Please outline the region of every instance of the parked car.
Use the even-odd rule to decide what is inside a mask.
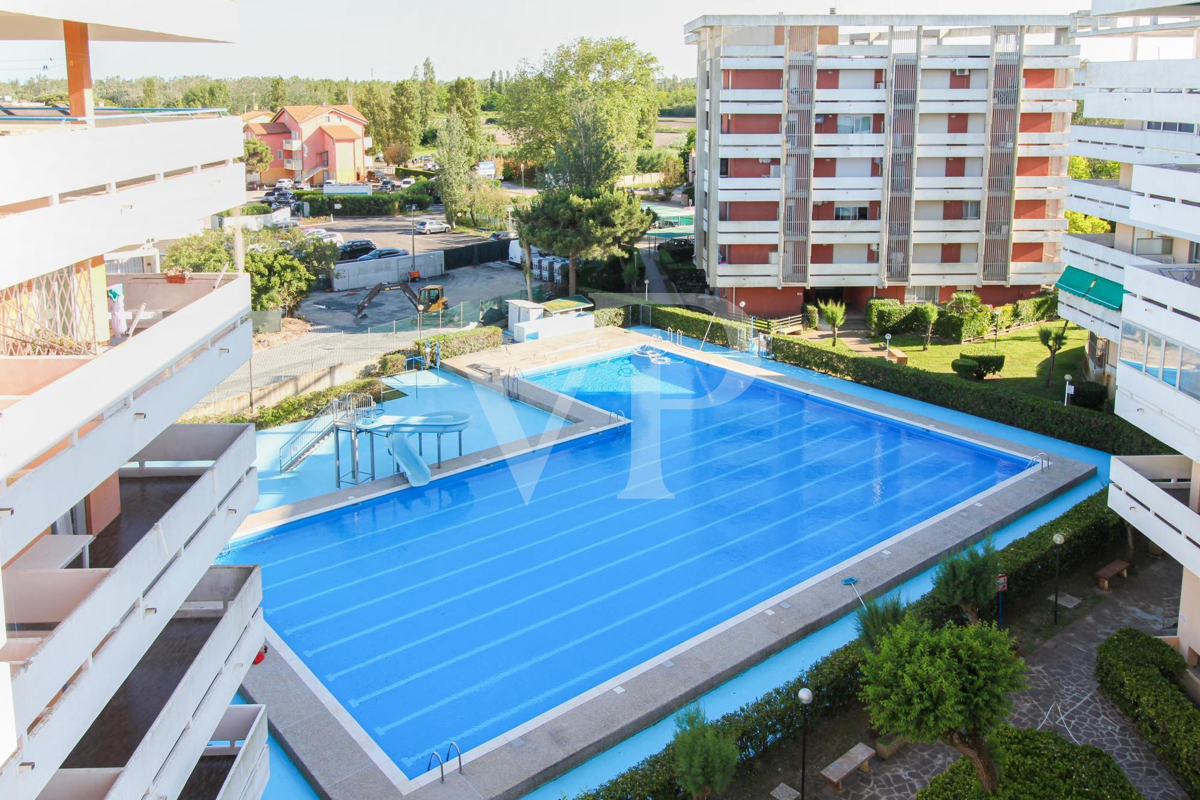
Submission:
[[[361,256],[376,250],[376,246],[373,241],[366,239],[354,240],[343,243],[339,248],[339,261],[357,260]]]
[[[398,188],[396,183],[391,178],[384,178],[380,184],[380,191],[387,192],[395,191]]]
[[[276,186],[277,189],[281,188],[285,188],[289,189],[293,187],[294,183],[292,179],[282,178],[277,181]]]
[[[433,220],[434,221],[426,220],[417,223],[416,232],[423,234],[442,233],[452,231],[450,225],[443,221]]]
[[[518,234],[514,231],[502,231],[492,233],[489,238],[492,241],[505,241],[518,239]]]
[[[335,180],[326,180],[323,185],[325,187],[330,187],[337,186],[338,182]]]
[[[294,186],[295,191],[307,191],[311,189],[311,187],[308,181],[302,181]]]
[[[273,224],[271,227],[278,229],[291,229],[298,228],[300,224],[296,221],[291,219],[286,219]]]
[[[320,228],[305,228],[304,233],[311,236],[321,237],[327,233],[326,229]]]
[[[341,234],[337,232],[325,232],[319,235],[323,241],[339,245],[343,244],[343,238]]]
[[[400,189],[405,189],[410,187],[415,184],[415,179],[411,177],[407,177],[402,179],[399,183]]]
[[[392,248],[379,248],[357,258],[357,261],[366,261],[399,256],[405,256],[409,254],[407,250]]]

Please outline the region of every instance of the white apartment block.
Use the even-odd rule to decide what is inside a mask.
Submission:
[[[942,302],[959,289],[975,291],[988,303],[1004,303],[1032,295],[1060,274],[1070,117],[1075,108],[1073,72],[1079,65],[1079,48],[1071,42],[1072,17],[989,14],[917,15],[879,13],[880,2],[837,3],[837,14],[703,16],[686,26],[687,41],[697,47],[696,257],[711,286],[749,312],[770,317],[798,313],[804,299],[835,297],[859,307],[871,296]]]
[[[268,776],[265,709],[230,703],[263,640],[259,568],[213,566],[214,559],[256,503],[255,441],[251,425],[175,425],[180,416],[251,355],[249,276],[237,272],[194,275],[184,284],[159,274],[105,275],[103,254],[186,232],[209,215],[245,202],[241,120],[221,113],[97,109],[92,95],[90,42],[230,41],[236,29],[236,4],[227,0],[186,3],[0,0],[0,40],[38,40],[63,50],[68,66],[70,107],[0,109],[0,486],[0,601],[5,623],[0,638],[0,797],[88,800],[95,798],[260,797]]]
[[[1135,0],[1095,0],[1091,19],[1080,18],[1076,37],[1130,37],[1131,61],[1089,62],[1083,82],[1084,116],[1107,123],[1075,126],[1072,154],[1120,162],[1119,179],[1070,182],[1069,208],[1113,222],[1113,233],[1064,237],[1064,260],[1068,266],[1060,282],[1060,314],[1090,331],[1088,377],[1108,384],[1115,395],[1115,412],[1179,452],[1176,456],[1125,456],[1112,458],[1109,506],[1184,567],[1176,645],[1192,667],[1200,661],[1200,136],[1200,27],[1200,12],[1193,8],[1156,8]],[[1193,47],[1192,59],[1136,60],[1155,43],[1181,36]],[[1189,672],[1193,696],[1200,696],[1200,682]]]

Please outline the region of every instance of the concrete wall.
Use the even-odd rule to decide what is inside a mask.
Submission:
[[[333,288],[337,291],[370,287],[380,283],[394,284],[406,281],[410,270],[420,271],[423,279],[444,275],[444,255],[442,250],[414,255],[379,259],[363,262],[343,262],[335,265],[333,271]]]
[[[254,406],[258,408],[273,405],[293,396],[324,390],[360,378],[367,367],[378,364],[377,358],[350,364],[339,364],[262,387],[254,390]],[[249,413],[251,407],[249,395],[244,394],[203,406],[195,406],[180,418],[180,422],[216,415]]]

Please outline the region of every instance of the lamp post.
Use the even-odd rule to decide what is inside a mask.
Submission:
[[[1074,392],[1074,388],[1072,385],[1072,376],[1068,374],[1064,376],[1065,380],[1065,384],[1063,405],[1065,406],[1069,405],[1070,397]]]
[[[1061,533],[1056,533],[1053,537],[1053,541],[1055,545],[1055,584],[1054,607],[1054,625],[1058,625],[1059,594],[1060,578],[1060,549],[1065,540]]]
[[[808,710],[813,700],[813,694],[811,690],[806,687],[802,687],[799,691],[797,695],[802,707],[802,755],[800,799],[804,800],[806,793],[807,744],[807,734]]]
[[[644,280],[644,298],[645,302],[648,302],[648,288],[650,282],[648,278]]]
[[[418,208],[417,204],[409,204],[408,209],[410,213],[411,252],[413,269],[415,270],[416,263],[415,258],[416,254],[415,247],[415,225],[416,227],[415,215]]]
[[[885,356],[885,360],[890,362],[890,341],[892,337],[892,333],[885,333],[885,345],[886,349]]]

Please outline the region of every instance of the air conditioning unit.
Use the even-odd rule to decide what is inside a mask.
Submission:
[[[961,68],[959,69],[955,69],[952,73],[956,76],[970,76],[970,70],[965,68]]]

